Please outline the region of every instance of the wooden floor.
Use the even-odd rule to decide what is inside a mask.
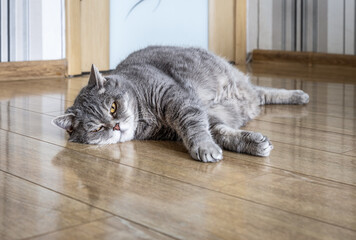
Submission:
[[[282,73],[260,64],[247,68],[252,70],[252,81],[260,85],[304,90],[310,94],[311,100],[307,106],[266,106],[259,117],[247,125],[246,129],[262,132],[270,138],[275,147],[270,157],[262,158],[224,151],[224,161],[214,164],[206,164],[194,161],[189,156],[180,142],[137,141],[105,146],[91,146],[68,143],[66,133],[51,125],[51,119],[65,110],[72,102],[81,87],[86,84],[88,78],[75,78],[63,80],[38,80],[0,83],[0,239],[274,239],[356,239],[356,75],[345,77],[342,68],[332,74],[344,76],[341,80],[329,77],[323,82],[323,73],[312,72],[309,76],[296,74],[309,69],[283,69]]]

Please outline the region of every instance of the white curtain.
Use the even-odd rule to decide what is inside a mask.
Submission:
[[[332,53],[356,55],[356,7],[355,0],[248,0],[248,44],[247,49],[249,53],[254,49],[270,49],[275,50],[306,51]]]
[[[61,59],[65,58],[65,13],[64,0],[0,0],[1,23],[0,28],[1,35],[0,42],[1,62],[14,61],[48,60],[57,59]]]

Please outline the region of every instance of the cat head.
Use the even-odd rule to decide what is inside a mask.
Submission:
[[[119,76],[111,76],[105,77],[101,75],[96,67],[92,64],[88,85],[84,87],[76,98],[73,105],[67,109],[64,115],[59,116],[52,120],[53,124],[65,130],[69,133],[69,141],[90,144],[110,144],[120,142],[128,141],[133,139],[136,127],[135,110],[135,103],[134,98],[130,95],[129,91],[123,81],[120,81]]]

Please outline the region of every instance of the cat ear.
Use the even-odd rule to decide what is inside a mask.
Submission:
[[[52,124],[66,130],[66,131],[71,132],[72,130],[72,126],[75,115],[74,113],[69,113],[57,117],[52,120]]]
[[[103,88],[104,82],[106,81],[104,77],[102,76],[97,68],[93,63],[92,65],[89,79],[88,84],[89,87],[93,87],[95,86],[99,89]]]

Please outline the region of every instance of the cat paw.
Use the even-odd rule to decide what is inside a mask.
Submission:
[[[294,104],[307,104],[309,101],[309,95],[303,91],[301,90],[295,90],[291,98],[291,103]]]
[[[250,131],[248,138],[247,140],[246,138],[246,152],[252,155],[265,157],[269,156],[272,149],[273,149],[273,145],[271,143],[268,138],[260,133],[253,132],[251,133]]]
[[[202,142],[193,147],[190,151],[192,157],[196,160],[204,162],[217,162],[223,159],[222,150],[217,144],[216,144],[212,142]]]

